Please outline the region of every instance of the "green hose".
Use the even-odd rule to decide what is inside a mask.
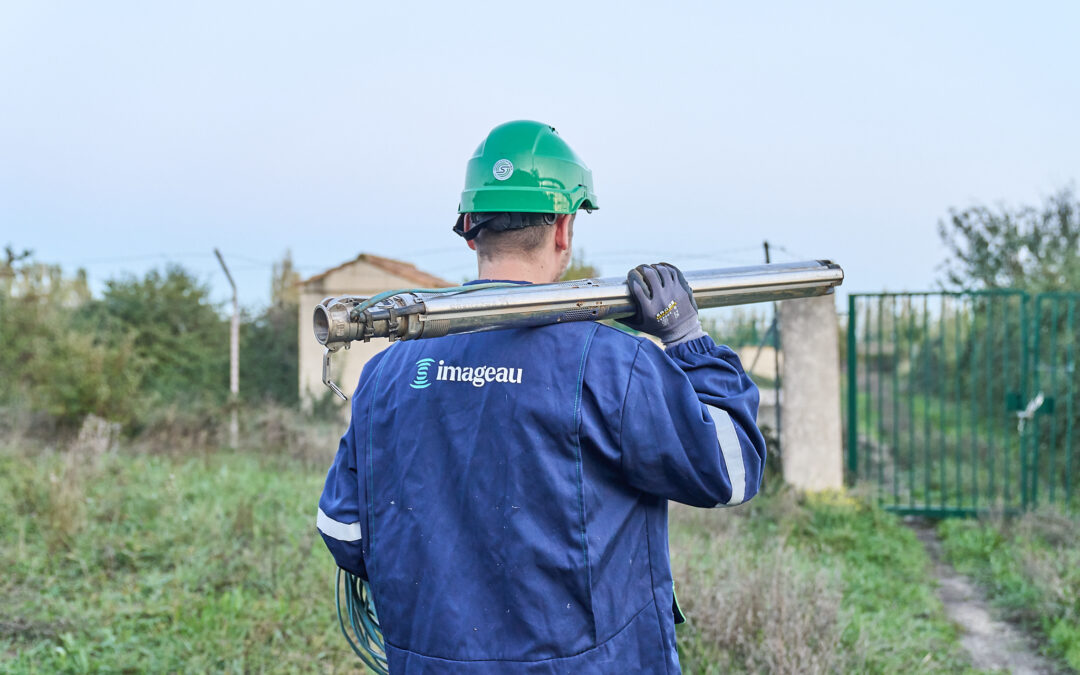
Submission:
[[[385,645],[369,586],[367,582],[339,568],[338,572],[335,592],[338,617],[341,630],[353,651],[370,670],[380,675],[388,675],[388,668]],[[345,592],[345,612],[342,611],[341,593],[343,575]]]
[[[350,311],[351,318],[356,319],[365,310],[385,299],[402,293],[432,293],[439,294],[467,292],[491,288],[520,287],[522,284],[503,282],[488,282],[484,283],[453,287],[432,289],[424,288],[398,289],[381,292],[365,300]]]

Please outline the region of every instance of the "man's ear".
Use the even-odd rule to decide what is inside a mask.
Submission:
[[[562,252],[570,249],[572,241],[572,227],[574,214],[559,215],[555,224],[555,230],[554,243],[556,251]]]
[[[466,213],[464,216],[464,231],[468,231],[472,226],[471,218],[471,214]],[[475,240],[467,240],[467,244],[470,249],[474,251],[476,250]]]

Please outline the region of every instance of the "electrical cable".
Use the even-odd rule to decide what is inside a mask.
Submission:
[[[787,254],[796,260],[806,260],[810,258],[800,256],[781,245],[774,244],[770,245],[775,249]]]
[[[355,319],[367,309],[387,298],[400,294],[411,293],[426,293],[441,294],[467,292],[491,288],[514,287],[520,286],[522,284],[503,282],[487,282],[485,283],[434,289],[422,288],[400,289],[384,291],[364,300],[351,310],[351,316]]]
[[[341,630],[352,649],[365,665],[378,675],[389,675],[385,644],[368,582],[339,568],[337,576],[335,592],[337,612]],[[345,591],[345,613],[342,612],[341,593],[343,575]],[[349,628],[345,627],[347,615]],[[351,636],[348,628],[352,630]]]

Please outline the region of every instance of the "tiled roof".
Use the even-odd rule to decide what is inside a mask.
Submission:
[[[331,274],[356,263],[366,263],[402,278],[421,287],[449,287],[457,285],[418,269],[413,264],[402,261],[369,254],[363,253],[355,258],[311,277],[300,282],[301,287],[313,282],[321,281]]]

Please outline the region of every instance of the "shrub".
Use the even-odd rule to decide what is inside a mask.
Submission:
[[[782,674],[833,672],[840,663],[841,612],[842,584],[836,575],[808,562],[796,552],[779,543],[761,550],[751,551],[721,539],[714,539],[699,564],[684,564],[677,575],[692,592],[683,596],[684,609],[690,621],[691,636],[687,650],[687,670],[693,672],[707,663],[710,667]]]

